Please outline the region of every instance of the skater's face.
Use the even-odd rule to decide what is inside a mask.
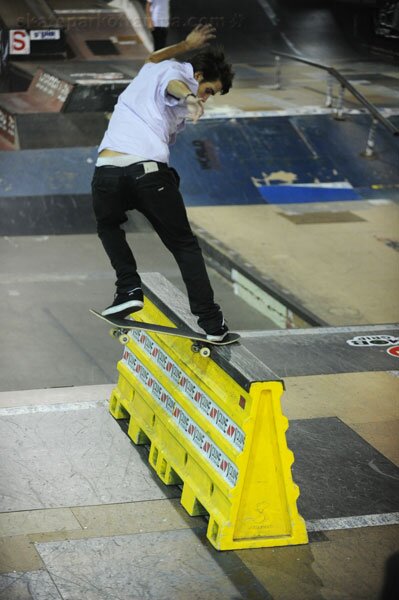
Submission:
[[[213,96],[222,91],[222,84],[220,80],[212,81],[205,81],[201,72],[195,73],[195,79],[198,81],[199,85],[197,96],[203,100],[203,103],[207,101],[209,97]]]

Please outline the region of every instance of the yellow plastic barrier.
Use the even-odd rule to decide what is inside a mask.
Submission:
[[[293,454],[287,447],[285,433],[289,423],[281,412],[280,399],[284,388],[279,381],[252,383],[248,392],[210,358],[204,358],[192,352],[190,340],[158,335],[139,330],[133,330],[118,367],[119,379],[110,399],[110,412],[117,419],[129,417],[129,435],[136,444],[150,444],[149,461],[165,484],[183,484],[181,503],[190,515],[209,515],[207,537],[217,550],[227,550],[308,543],[304,520],[298,513],[296,503],[300,489],[292,482],[291,469]],[[146,298],[144,310],[138,314],[145,321],[174,326],[157,307]]]

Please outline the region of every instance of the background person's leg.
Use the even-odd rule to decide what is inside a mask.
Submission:
[[[163,27],[155,27],[151,32],[152,34],[154,46],[154,51],[156,51],[167,46],[167,39],[168,29]]]

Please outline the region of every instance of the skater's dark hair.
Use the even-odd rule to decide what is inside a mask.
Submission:
[[[234,77],[234,73],[232,70],[232,65],[226,62],[224,52],[222,46],[214,46],[196,54],[188,60],[194,69],[194,73],[198,72],[202,72],[205,81],[213,81],[220,80],[222,84],[222,95],[227,94],[232,86],[232,81]]]

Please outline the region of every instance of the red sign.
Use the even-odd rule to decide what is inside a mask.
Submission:
[[[394,357],[399,358],[399,346],[397,345],[398,346],[393,346],[388,349],[387,348],[387,353]]]
[[[26,55],[30,54],[30,38],[29,33],[25,30],[10,30],[10,54],[15,55]]]

